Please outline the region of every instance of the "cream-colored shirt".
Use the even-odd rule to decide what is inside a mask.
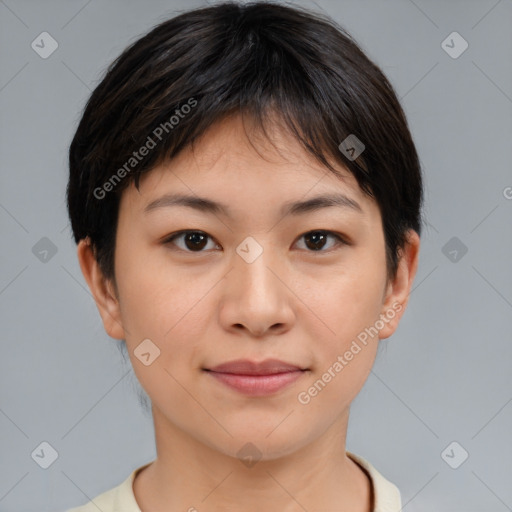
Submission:
[[[133,483],[136,473],[150,464],[150,462],[136,469],[119,485],[99,495],[90,502],[81,506],[67,510],[66,512],[114,512],[141,512],[133,492]],[[399,512],[401,509],[401,497],[398,488],[379,473],[372,464],[361,457],[348,452],[346,452],[349,457],[361,467],[369,476],[372,484],[374,496],[374,507],[373,512]]]

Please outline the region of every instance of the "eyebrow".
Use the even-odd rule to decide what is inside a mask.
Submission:
[[[360,213],[364,213],[362,208],[357,201],[341,193],[331,193],[314,197],[304,201],[291,201],[283,204],[280,211],[280,215],[284,217],[290,215],[298,215],[308,213],[329,207],[347,208]],[[157,209],[167,207],[182,206],[192,208],[199,211],[211,214],[222,214],[231,219],[230,208],[223,204],[204,197],[180,194],[166,194],[147,204],[144,209],[145,214]]]

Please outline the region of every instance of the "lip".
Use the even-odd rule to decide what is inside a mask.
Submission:
[[[270,375],[301,370],[303,369],[299,366],[276,359],[267,359],[261,362],[257,362],[245,359],[239,359],[220,364],[207,370],[214,372],[230,374],[258,376],[265,375]]]
[[[247,395],[256,396],[264,396],[276,393],[281,390],[290,385],[302,376],[306,370],[296,365],[275,359],[268,359],[261,362],[256,362],[248,360],[237,360],[224,363],[218,365],[204,370],[210,375],[218,381],[237,391]]]

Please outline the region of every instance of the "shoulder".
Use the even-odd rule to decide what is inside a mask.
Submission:
[[[119,493],[119,489],[122,485],[121,485],[111,489],[97,496],[92,500],[85,504],[68,510],[65,512],[98,512],[99,509],[103,512],[115,512],[116,510],[114,507]]]
[[[388,480],[368,461],[362,457],[347,451],[347,455],[355,462],[365,470],[371,480],[374,494],[374,508],[373,512],[399,512],[402,510],[400,490],[392,483]]]
[[[100,494],[90,501],[83,505],[66,510],[65,512],[98,512],[99,509],[103,512],[141,512],[135,499],[133,491],[133,483],[136,473],[148,465],[149,463],[136,469],[121,483],[117,486],[106,491]]]

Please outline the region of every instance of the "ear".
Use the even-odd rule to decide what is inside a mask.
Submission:
[[[124,330],[122,324],[119,303],[114,288],[113,283],[105,277],[100,268],[95,256],[89,239],[87,238],[79,241],[77,249],[78,258],[82,272],[92,294],[102,319],[105,330],[110,337],[118,339],[125,339]]]
[[[394,333],[406,308],[414,279],[417,270],[419,258],[420,239],[418,234],[413,230],[409,230],[407,234],[407,242],[401,251],[396,275],[394,279],[388,283],[381,312],[381,318],[385,324],[379,333],[379,339],[386,339]]]

